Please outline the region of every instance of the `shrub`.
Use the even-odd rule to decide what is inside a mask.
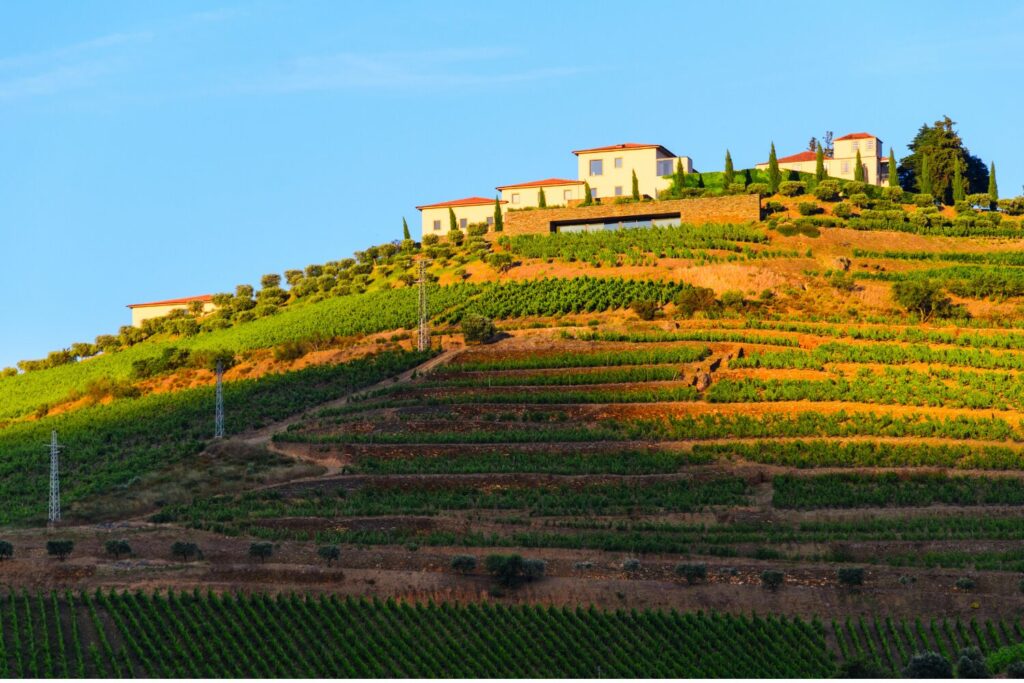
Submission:
[[[956,673],[957,678],[968,679],[979,679],[990,678],[991,676],[983,656],[979,648],[975,647],[966,647],[959,651],[957,660]]]
[[[1009,664],[1006,670],[1007,678],[1016,679],[1024,678],[1024,661],[1018,660]]]
[[[633,572],[638,571],[641,567],[641,563],[639,559],[633,558],[628,558],[623,561],[622,565],[622,569],[626,571]]]
[[[767,201],[765,205],[764,209],[767,214],[783,212],[786,210],[786,206],[780,202],[776,201]]]
[[[645,300],[637,300],[633,301],[630,307],[633,311],[641,320],[648,321],[653,320],[656,316],[660,309],[658,302],[644,299]]]
[[[849,218],[854,215],[853,206],[847,202],[839,202],[832,208],[832,214],[837,217],[845,219]]]
[[[482,343],[491,339],[496,333],[496,328],[492,320],[479,314],[468,314],[463,319],[461,323],[461,329],[467,342]]]
[[[191,542],[177,541],[171,545],[171,553],[173,557],[179,557],[184,561],[189,561],[193,558],[202,556],[197,544]]]
[[[467,235],[470,237],[479,237],[485,235],[488,231],[488,225],[485,223],[480,223],[467,226]]]
[[[275,361],[284,362],[290,362],[298,359],[306,355],[310,349],[307,342],[300,340],[290,340],[277,345],[273,349],[273,356]]]
[[[859,208],[867,208],[871,206],[872,201],[868,198],[867,194],[861,192],[850,195],[849,199],[850,203]]]
[[[837,569],[837,577],[840,584],[847,586],[859,586],[863,584],[865,572],[864,568],[857,568],[845,567]]]
[[[998,200],[998,207],[1009,216],[1017,216],[1024,215],[1024,196],[1020,196],[1012,198]]]
[[[511,255],[507,253],[491,253],[486,258],[486,262],[493,268],[500,273],[504,273],[511,269],[513,264],[513,259]]]
[[[784,581],[784,571],[768,569],[763,571],[762,572],[760,577],[763,586],[768,589],[774,591],[782,585]]]
[[[451,559],[450,564],[451,569],[463,574],[473,571],[477,565],[477,560],[475,556],[467,555],[456,555]]]
[[[132,551],[130,545],[126,540],[118,540],[112,539],[105,542],[104,547],[107,554],[115,556],[114,557],[116,561],[123,555],[130,555]]]
[[[792,197],[804,194],[807,185],[801,181],[785,181],[779,184],[779,194],[789,197]]]
[[[458,246],[462,244],[465,236],[463,232],[458,228],[454,228],[449,231],[447,236],[449,243],[453,244]]]
[[[543,576],[546,565],[542,560],[528,560],[517,554],[507,555],[499,555],[495,554],[487,557],[485,561],[485,569],[502,585],[508,587],[514,587],[525,581],[531,581]]]
[[[953,678],[952,665],[938,652],[927,651],[915,653],[902,672],[902,677],[907,678]]]
[[[721,296],[721,302],[723,307],[731,309],[738,309],[743,307],[746,301],[743,293],[736,290],[727,290]]]
[[[955,587],[960,590],[967,591],[973,590],[976,586],[976,582],[973,578],[964,576],[957,579],[955,583]]]
[[[725,190],[729,194],[742,194],[746,192],[746,186],[742,183],[731,183],[726,186]]]
[[[762,196],[767,196],[769,193],[769,186],[765,183],[756,182],[758,183],[752,183],[746,186],[745,191],[749,194],[756,194]]]
[[[704,287],[697,286],[681,290],[675,298],[673,302],[680,313],[687,317],[691,317],[698,311],[710,311],[716,308],[718,304],[716,299],[714,290]]]
[[[915,194],[912,202],[919,207],[935,207],[935,199],[931,194],[927,193]]]
[[[852,680],[882,679],[890,677],[891,673],[882,668],[872,659],[864,657],[854,659],[845,661],[839,666],[836,677],[841,679]]]
[[[439,236],[434,234],[423,235],[422,242],[422,246],[433,246],[439,244]]]
[[[523,572],[524,578],[528,581],[538,580],[544,576],[546,569],[546,562],[539,559],[525,559],[523,565]]]
[[[51,540],[46,542],[46,550],[49,555],[57,557],[60,561],[64,561],[73,552],[74,546],[74,541],[70,540]]]
[[[966,195],[966,203],[971,207],[978,207],[986,209],[990,209],[992,206],[992,200],[990,195],[986,193],[977,193],[973,194]]]
[[[909,311],[917,313],[924,319],[928,319],[932,317],[943,317],[949,315],[953,309],[952,303],[938,282],[928,279],[899,281],[893,284],[893,296],[898,303]]]
[[[13,546],[10,542],[6,541],[0,541],[0,561],[13,557]]]
[[[692,585],[706,579],[707,575],[707,566],[703,563],[692,564],[688,563],[676,565],[675,570],[676,575],[685,578],[688,584]]]
[[[257,542],[251,544],[249,550],[249,555],[251,558],[258,559],[262,562],[273,555],[273,544],[269,542]]]
[[[838,201],[840,194],[840,186],[838,182],[833,180],[825,180],[818,183],[814,188],[813,193],[816,198],[822,201]]]
[[[822,212],[822,209],[818,205],[813,202],[800,202],[798,205],[798,212],[804,216],[811,216]]]
[[[883,199],[893,202],[903,203],[904,197],[904,190],[900,187],[883,187],[881,190],[881,195]]]
[[[331,566],[332,562],[340,560],[341,555],[340,550],[337,546],[330,545],[328,546],[320,546],[317,551],[318,556],[322,559],[327,562],[328,566]]]

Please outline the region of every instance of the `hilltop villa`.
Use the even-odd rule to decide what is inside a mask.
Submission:
[[[859,151],[865,173],[864,178],[866,183],[874,185],[883,185],[887,183],[889,171],[887,157],[882,155],[882,140],[871,134],[864,132],[846,134],[834,140],[832,154],[825,156],[824,163],[825,171],[828,176],[852,181],[855,176],[856,158]],[[816,173],[816,151],[808,150],[778,159],[780,169],[809,173]],[[768,169],[768,161],[756,165],[757,169]]]
[[[194,302],[201,302],[203,314],[212,312],[216,308],[211,294],[143,303],[131,304],[127,306],[131,311],[131,325],[140,328],[145,320],[162,317],[176,310],[188,310]]]

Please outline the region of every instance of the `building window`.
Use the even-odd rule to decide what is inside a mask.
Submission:
[[[614,195],[617,196],[622,196],[623,192],[623,190],[622,186],[616,186],[614,189]]]
[[[857,140],[853,140],[851,144],[853,144],[851,148],[853,152],[857,151],[859,147],[859,144]]]
[[[589,161],[589,174],[592,176],[598,176],[603,175],[603,161],[599,159]]]
[[[848,174],[850,170],[850,162],[848,161],[843,161],[841,165],[841,172],[844,174]]]
[[[618,157],[614,158],[614,167],[617,168],[622,168],[623,165],[623,161],[622,157]]]
[[[572,191],[570,190],[564,190],[563,195],[563,199],[567,201],[572,199]]]
[[[462,219],[459,219],[459,227],[462,229],[466,229],[468,225],[468,219],[464,218],[460,218]]]
[[[441,222],[440,220],[437,220],[433,221],[433,230],[436,231],[440,231],[441,227]]]
[[[486,224],[490,226],[491,225],[493,225],[494,221],[494,217],[489,215],[486,219]]]
[[[663,159],[657,161],[657,176],[665,176],[673,174],[673,165],[671,159]]]
[[[513,193],[511,196],[511,203],[514,204],[518,204],[520,201],[520,195],[517,193]]]
[[[591,195],[592,199],[596,199],[598,196],[598,192],[596,188],[591,188]]]
[[[871,152],[873,152],[874,146],[874,141],[872,140],[867,140],[865,144],[866,151]]]

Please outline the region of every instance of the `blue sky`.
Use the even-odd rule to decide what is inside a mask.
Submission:
[[[0,314],[0,367],[115,330],[128,321],[127,303],[227,290],[267,273],[347,257],[355,249],[399,237],[402,215],[418,228],[417,204],[492,192],[500,184],[575,173],[572,149],[627,141],[654,142],[693,158],[698,170],[719,170],[727,146],[739,168],[763,160],[773,139],[781,154],[801,151],[811,135],[867,130],[878,135],[901,156],[918,126],[949,114],[974,154],[996,162],[1002,195],[1020,194],[1024,179],[1023,92],[1024,4],[991,2],[982,11],[954,2],[825,4],[776,2],[688,3],[520,3],[521,12],[497,3],[230,2],[34,2],[0,4],[0,285],[7,296]]]

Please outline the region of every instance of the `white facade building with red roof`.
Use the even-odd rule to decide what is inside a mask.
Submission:
[[[881,139],[869,133],[860,132],[847,134],[834,140],[832,154],[825,156],[824,162],[825,172],[829,177],[850,180],[855,179],[857,156],[859,151],[866,184],[882,185],[888,182],[888,158],[883,156]],[[778,164],[781,169],[814,174],[816,170],[816,151],[807,150],[799,153],[778,158]],[[756,165],[757,169],[768,169],[768,163],[764,162]]]
[[[131,311],[131,325],[140,328],[145,320],[162,317],[176,310],[188,310],[195,304],[201,304],[203,314],[211,312],[216,308],[211,294],[142,303],[131,304],[127,306]]]

